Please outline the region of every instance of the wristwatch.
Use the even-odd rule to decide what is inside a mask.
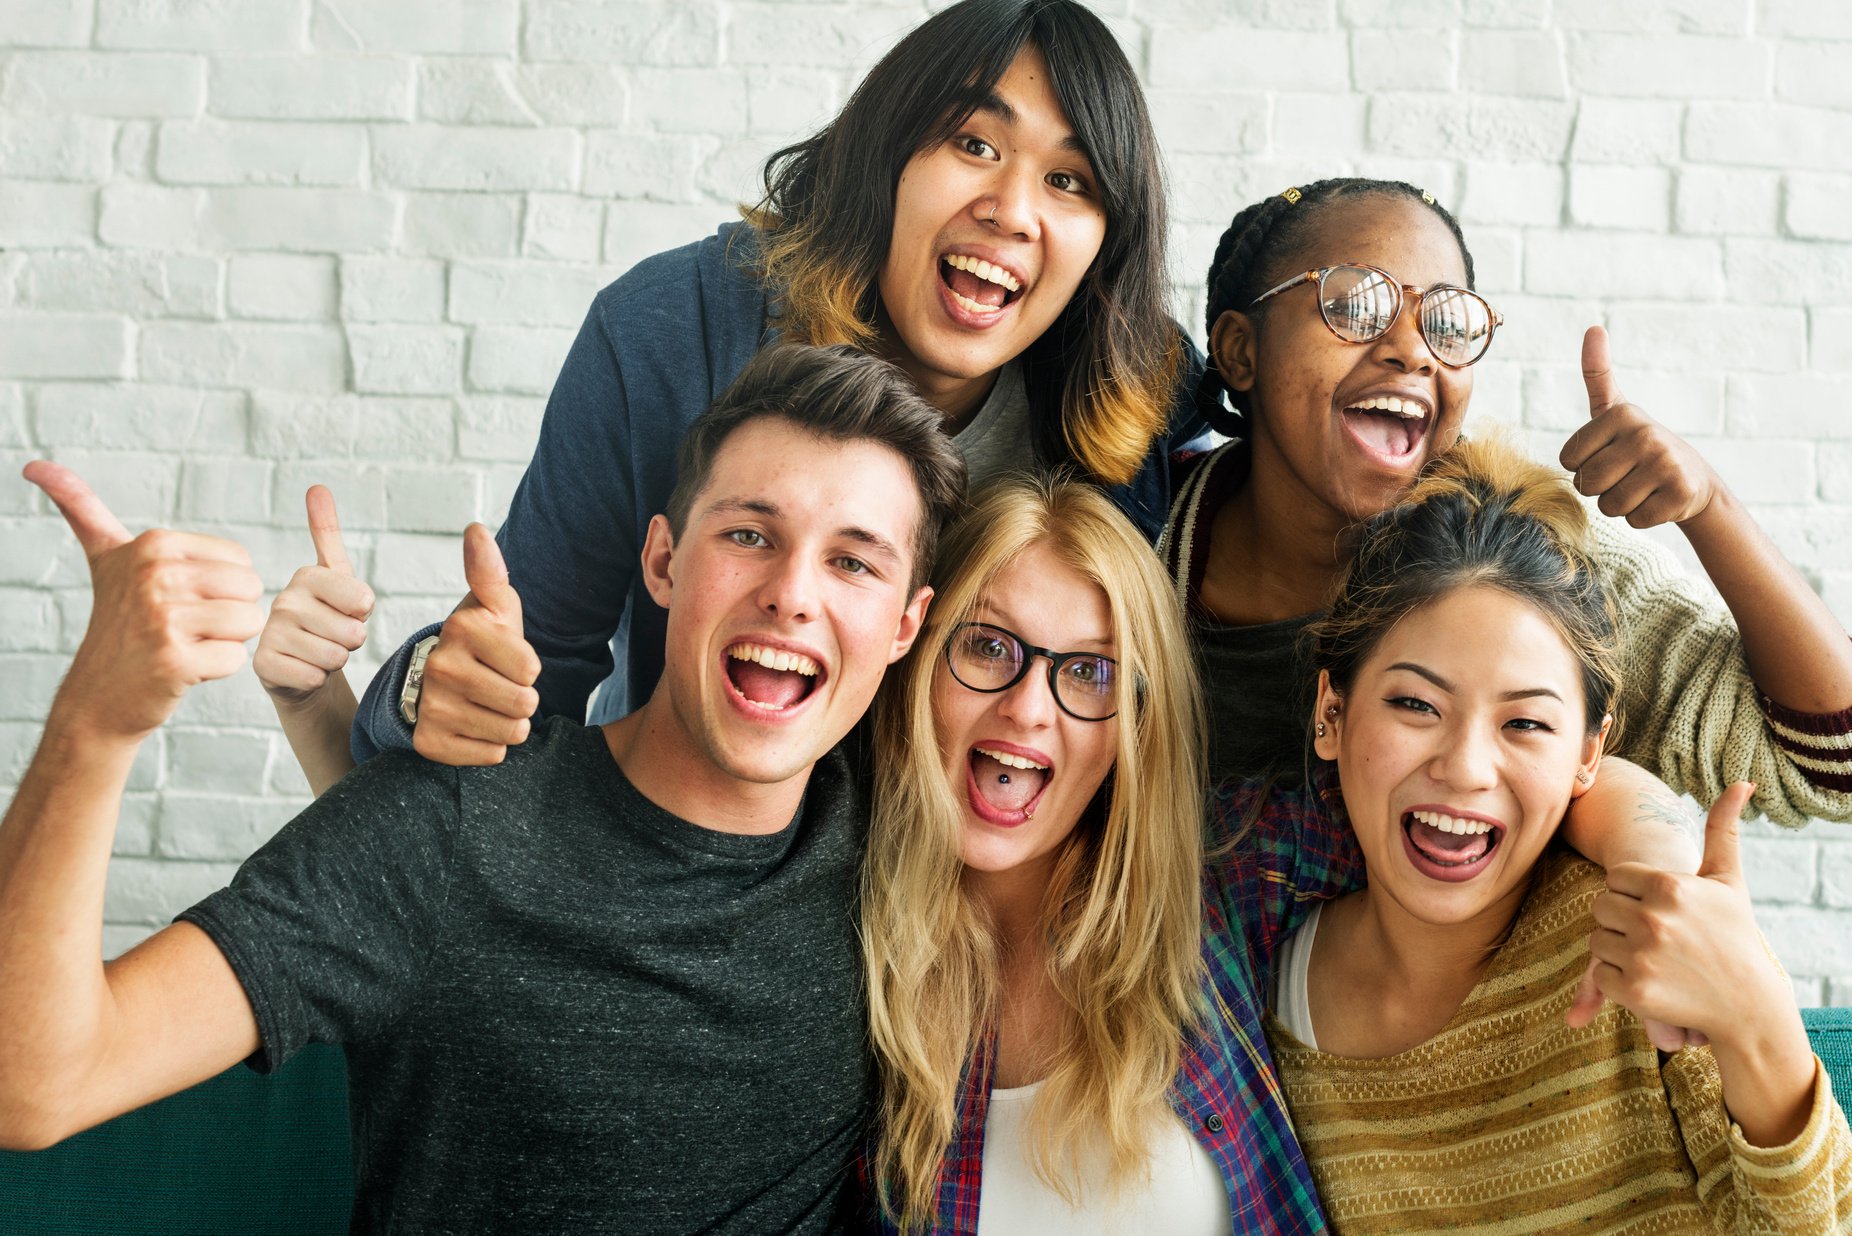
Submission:
[[[434,634],[419,641],[413,649],[400,699],[400,713],[408,724],[415,726],[418,718],[418,705],[426,663],[431,652],[439,642],[439,636]]]

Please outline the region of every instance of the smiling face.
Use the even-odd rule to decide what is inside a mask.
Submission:
[[[766,417],[743,424],[720,447],[678,539],[662,515],[652,520],[642,559],[654,599],[668,608],[664,674],[657,695],[667,701],[674,748],[688,756],[686,777],[775,784],[803,774],[862,717],[888,665],[910,648],[932,593],[908,587],[922,507],[911,468],[895,451],[871,441],[826,441],[781,418]]]
[[[1322,674],[1316,714],[1327,730],[1314,741],[1319,757],[1337,761],[1346,807],[1367,862],[1370,887],[1419,921],[1436,924],[1464,923],[1486,913],[1513,914],[1538,856],[1553,837],[1571,798],[1584,791],[1576,774],[1595,768],[1602,740],[1587,733],[1582,668],[1557,629],[1535,606],[1500,589],[1469,585],[1408,613],[1380,639],[1341,698]]]
[[[990,96],[944,143],[916,154],[904,168],[897,188],[891,242],[878,279],[885,350],[934,404],[949,409],[974,400],[992,374],[1038,339],[1072,299],[1099,251],[1108,226],[1092,169],[1057,101],[1042,53],[1029,46],[1018,56]]]
[[[1045,660],[1038,657],[1014,687],[986,694],[960,685],[937,649],[938,661],[932,682],[933,710],[946,774],[965,808],[960,855],[969,870],[995,875],[1048,867],[1114,765],[1120,720],[1084,721],[1064,712],[1053,697]],[[1112,615],[1104,590],[1063,562],[1044,544],[1035,544],[993,579],[970,619],[1008,629],[1027,643],[1063,652],[1081,651],[1116,657]]]
[[[1249,391],[1254,474],[1272,473],[1340,523],[1359,521],[1387,507],[1406,489],[1422,465],[1457,439],[1472,389],[1473,370],[1442,367],[1421,337],[1414,302],[1409,298],[1389,333],[1371,343],[1350,343],[1335,337],[1319,316],[1317,284],[1307,282],[1270,298],[1256,315],[1224,313],[1211,340],[1217,364],[1231,387]],[[1459,246],[1448,226],[1423,204],[1393,197],[1369,195],[1335,201],[1318,216],[1310,238],[1279,277],[1347,262],[1375,266],[1408,285],[1466,284],[1466,270]]]

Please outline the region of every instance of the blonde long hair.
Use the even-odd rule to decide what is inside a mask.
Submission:
[[[1113,1187],[1146,1161],[1150,1127],[1179,1068],[1185,1030],[1200,1016],[1203,708],[1180,613],[1156,557],[1131,525],[1096,489],[1077,483],[1013,477],[988,487],[946,535],[935,575],[936,597],[913,654],[890,675],[876,706],[873,820],[863,887],[863,926],[872,1033],[882,1086],[876,1164],[883,1206],[907,1222],[930,1219],[945,1152],[953,1137],[961,1076],[994,1029],[1000,1003],[1002,943],[988,915],[964,886],[960,849],[965,804],[946,777],[931,695],[948,631],[969,618],[994,579],[1032,546],[1043,546],[1102,589],[1110,604],[1122,689],[1115,768],[1059,852],[1040,918],[1049,946],[1049,977],[1065,1008],[1057,1049],[1030,1116],[1031,1144],[1038,1175],[1069,1200],[1076,1198],[1082,1150],[1104,1144]]]

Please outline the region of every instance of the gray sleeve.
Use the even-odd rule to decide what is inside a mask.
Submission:
[[[262,1043],[248,1064],[268,1073],[309,1042],[338,1043],[365,1041],[390,1027],[413,1002],[439,946],[460,805],[457,771],[397,752],[362,764],[243,863],[230,885],[177,916],[205,930],[225,955],[251,1000]]]

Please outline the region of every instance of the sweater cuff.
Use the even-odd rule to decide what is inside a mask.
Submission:
[[[1816,1054],[1812,1107],[1805,1126],[1789,1143],[1773,1147],[1760,1147],[1749,1144],[1736,1121],[1730,1122],[1730,1147],[1739,1166],[1756,1185],[1823,1170],[1834,1139],[1834,1124],[1843,1119],[1833,1098],[1830,1078]]]
[[[1852,707],[1829,713],[1807,713],[1785,707],[1758,690],[1756,698],[1774,742],[1811,784],[1833,792],[1852,793]]]

